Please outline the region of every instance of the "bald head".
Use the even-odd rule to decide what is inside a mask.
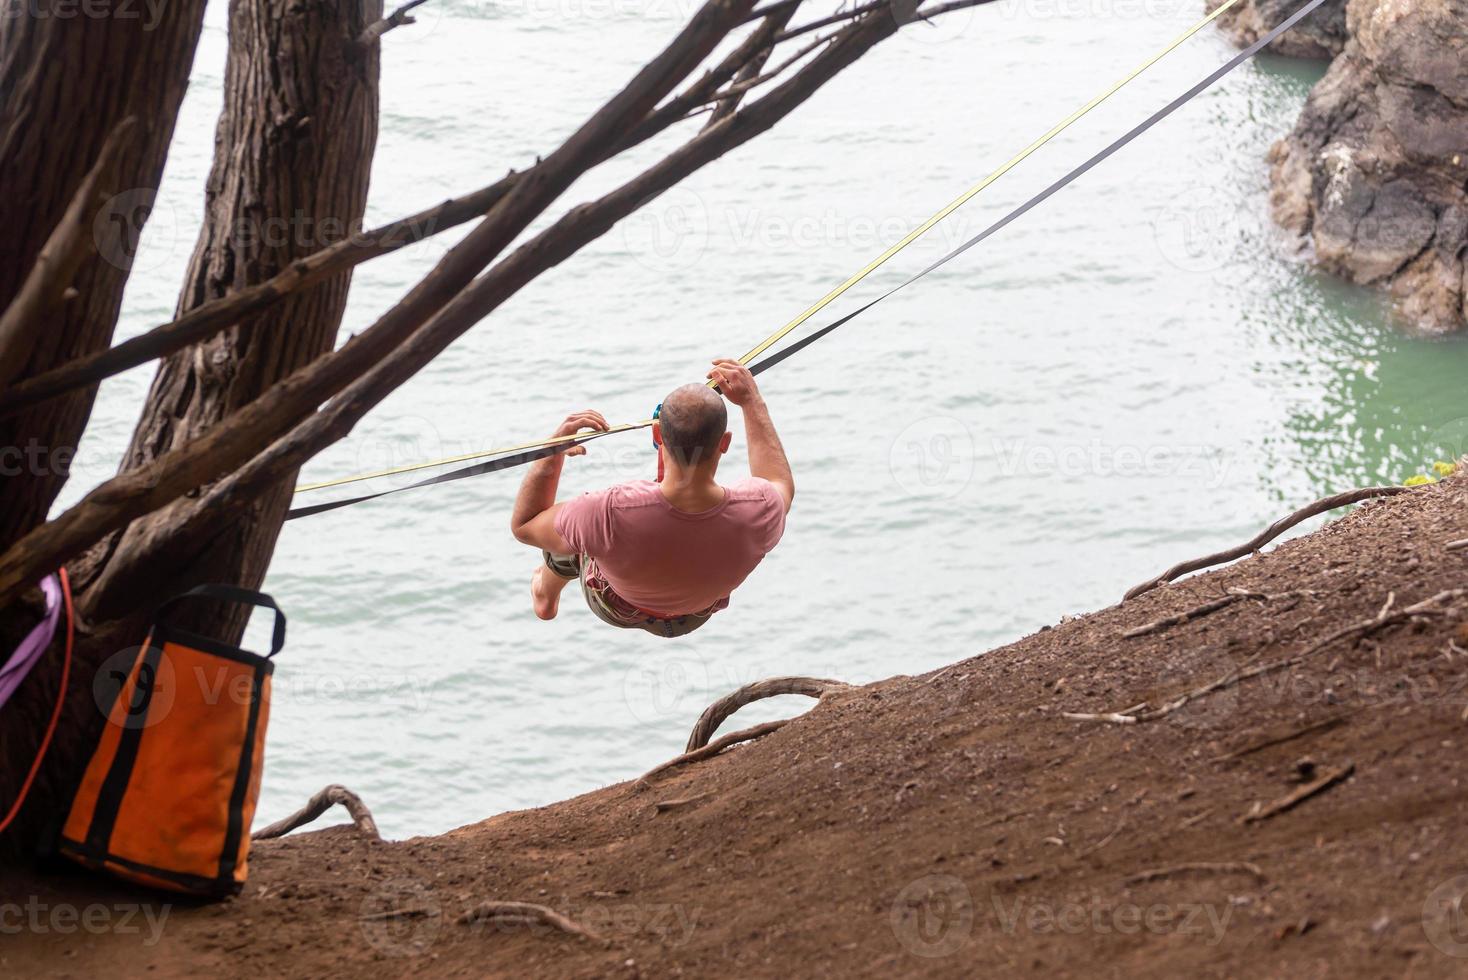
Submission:
[[[723,397],[704,384],[687,384],[672,391],[663,401],[658,419],[663,443],[679,466],[692,466],[717,456],[721,440],[727,428],[727,413]]]

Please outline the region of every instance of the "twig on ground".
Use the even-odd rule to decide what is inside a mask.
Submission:
[[[693,796],[656,802],[655,809],[657,813],[662,813],[701,802],[712,797],[712,792],[706,792]]]
[[[394,909],[380,912],[365,914],[358,917],[358,921],[376,921],[403,918],[433,917],[441,914],[438,910],[420,906],[398,909]]]
[[[1447,551],[1456,551],[1468,549],[1468,539],[1451,542],[1445,546]]]
[[[1308,594],[1307,589],[1273,594],[1257,592],[1241,589],[1230,589],[1227,594],[1181,613],[1154,621],[1135,628],[1122,634],[1123,638],[1135,638],[1163,631],[1226,608],[1242,600],[1253,599],[1264,601],[1274,601],[1293,598]]]
[[[529,925],[544,924],[568,934],[582,937],[597,942],[606,942],[600,936],[569,918],[545,906],[533,903],[513,901],[485,901],[461,915],[456,921],[461,925],[472,925],[480,923],[492,923],[506,925]]]
[[[756,739],[780,729],[794,719],[783,719],[769,722],[726,735],[693,751],[684,753],[650,770],[638,779],[635,784],[638,789],[644,789],[648,787],[652,778],[670,769],[687,764],[713,757],[732,745]]]
[[[1394,612],[1395,593],[1390,594],[1377,616],[1342,627],[1317,641],[1299,654],[1281,660],[1250,666],[1264,651],[1259,651],[1215,681],[1183,693],[1173,700],[1153,710],[1128,709],[1122,712],[1092,714],[1064,713],[1063,717],[1079,721],[1098,721],[1116,724],[1134,724],[1145,721],[1152,721],[1170,714],[1195,700],[1253,677],[1298,665],[1338,641],[1353,636],[1360,638],[1380,629],[1418,617],[1446,615],[1447,610],[1435,608],[1443,603],[1468,597],[1468,587],[1444,591],[1413,605]]]
[[[685,751],[690,752],[705,746],[723,721],[744,706],[757,700],[783,695],[794,694],[819,699],[832,692],[850,687],[842,681],[794,676],[771,678],[748,684],[714,702],[702,714],[696,723],[685,746]]]
[[[1195,862],[1139,872],[1125,879],[1126,884],[1137,884],[1192,873],[1221,874],[1246,873],[1261,881],[1266,881],[1267,877],[1258,866],[1250,862]]]
[[[1347,763],[1302,786],[1285,796],[1260,809],[1246,814],[1239,818],[1239,823],[1244,824],[1263,821],[1288,810],[1344,780],[1354,772],[1354,763]]]
[[[1122,815],[1114,829],[1103,838],[1093,845],[1078,852],[1077,857],[1085,857],[1100,850],[1109,844],[1124,828],[1126,824],[1126,820],[1125,815]]]
[[[380,839],[380,834],[370,810],[356,794],[340,785],[334,784],[327,786],[313,796],[301,810],[252,834],[253,841],[279,838],[304,825],[314,821],[334,805],[340,804],[347,809],[358,832],[374,840]]]
[[[1336,727],[1345,722],[1345,716],[1337,715],[1276,736],[1273,736],[1239,749],[1215,757],[1214,762],[1230,761],[1291,741],[1304,736]]]
[[[1366,500],[1409,492],[1414,488],[1399,486],[1382,486],[1357,489],[1323,498],[1277,521],[1245,544],[1201,558],[1179,563],[1159,576],[1137,585],[1127,592],[1124,598],[1129,600],[1170,582],[1185,574],[1238,559],[1253,553],[1288,530],[1310,518],[1329,511]]]

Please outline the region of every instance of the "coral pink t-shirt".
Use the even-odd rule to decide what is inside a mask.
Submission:
[[[678,510],[664,497],[657,483],[644,480],[625,483],[566,502],[555,517],[555,530],[579,553],[591,556],[599,574],[618,596],[646,611],[672,617],[726,606],[729,595],[781,539],[785,522],[785,502],[777,488],[766,479],[748,478],[725,488],[725,501],[697,514]]]

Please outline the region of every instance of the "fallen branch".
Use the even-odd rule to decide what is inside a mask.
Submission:
[[[1243,545],[1200,558],[1180,563],[1158,576],[1134,587],[1126,593],[1124,599],[1132,599],[1189,573],[1235,560],[1255,552],[1285,532],[1306,520],[1326,512],[1366,500],[1409,492],[1414,488],[1399,486],[1382,486],[1358,489],[1323,498],[1277,521],[1248,542]]]
[[[606,942],[600,936],[558,912],[545,906],[533,903],[513,901],[485,901],[461,915],[456,921],[461,925],[473,925],[481,923],[492,923],[500,925],[547,925],[567,934],[581,937],[596,942]]]
[[[792,676],[770,678],[746,685],[714,702],[702,714],[696,723],[685,746],[685,752],[691,752],[706,745],[713,734],[726,719],[741,708],[757,700],[784,695],[799,695],[819,699],[831,692],[848,688],[846,683],[834,680]]]
[[[340,804],[348,811],[358,832],[374,840],[380,840],[380,834],[370,810],[356,794],[340,785],[334,784],[327,786],[313,796],[301,810],[252,834],[252,840],[262,840],[278,838],[317,819],[334,805]]]
[[[1214,762],[1230,761],[1289,742],[1309,734],[1334,728],[1345,722],[1345,716],[1337,715],[1326,719],[1310,724],[1281,735],[1271,737],[1242,748],[1215,757]]]
[[[712,793],[706,792],[689,797],[660,801],[654,804],[657,813],[662,813],[701,802],[712,797]]]
[[[1265,820],[1291,809],[1306,800],[1345,780],[1354,772],[1354,763],[1347,763],[1275,801],[1262,809],[1251,812],[1239,818],[1239,824],[1246,824]]]
[[[1185,874],[1201,873],[1214,874],[1246,873],[1261,881],[1266,881],[1267,877],[1257,865],[1249,862],[1196,862],[1181,864],[1158,869],[1147,870],[1132,875],[1125,879],[1125,884],[1138,884]]]
[[[388,16],[369,25],[357,38],[358,45],[365,46],[376,42],[384,34],[400,26],[409,25],[416,23],[416,19],[411,16],[410,12],[428,0],[410,0],[396,9]]]
[[[635,784],[639,790],[648,787],[652,778],[666,771],[676,767],[713,757],[729,746],[753,740],[774,732],[788,724],[792,719],[783,719],[769,722],[723,736],[715,741],[693,751],[686,752],[653,768],[638,779]]]

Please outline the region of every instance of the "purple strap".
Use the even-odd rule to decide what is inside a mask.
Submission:
[[[29,672],[53,639],[60,616],[61,600],[61,589],[58,576],[53,574],[42,581],[41,585],[46,601],[46,611],[44,619],[29,633],[10,657],[0,668],[0,708],[4,705]]]

